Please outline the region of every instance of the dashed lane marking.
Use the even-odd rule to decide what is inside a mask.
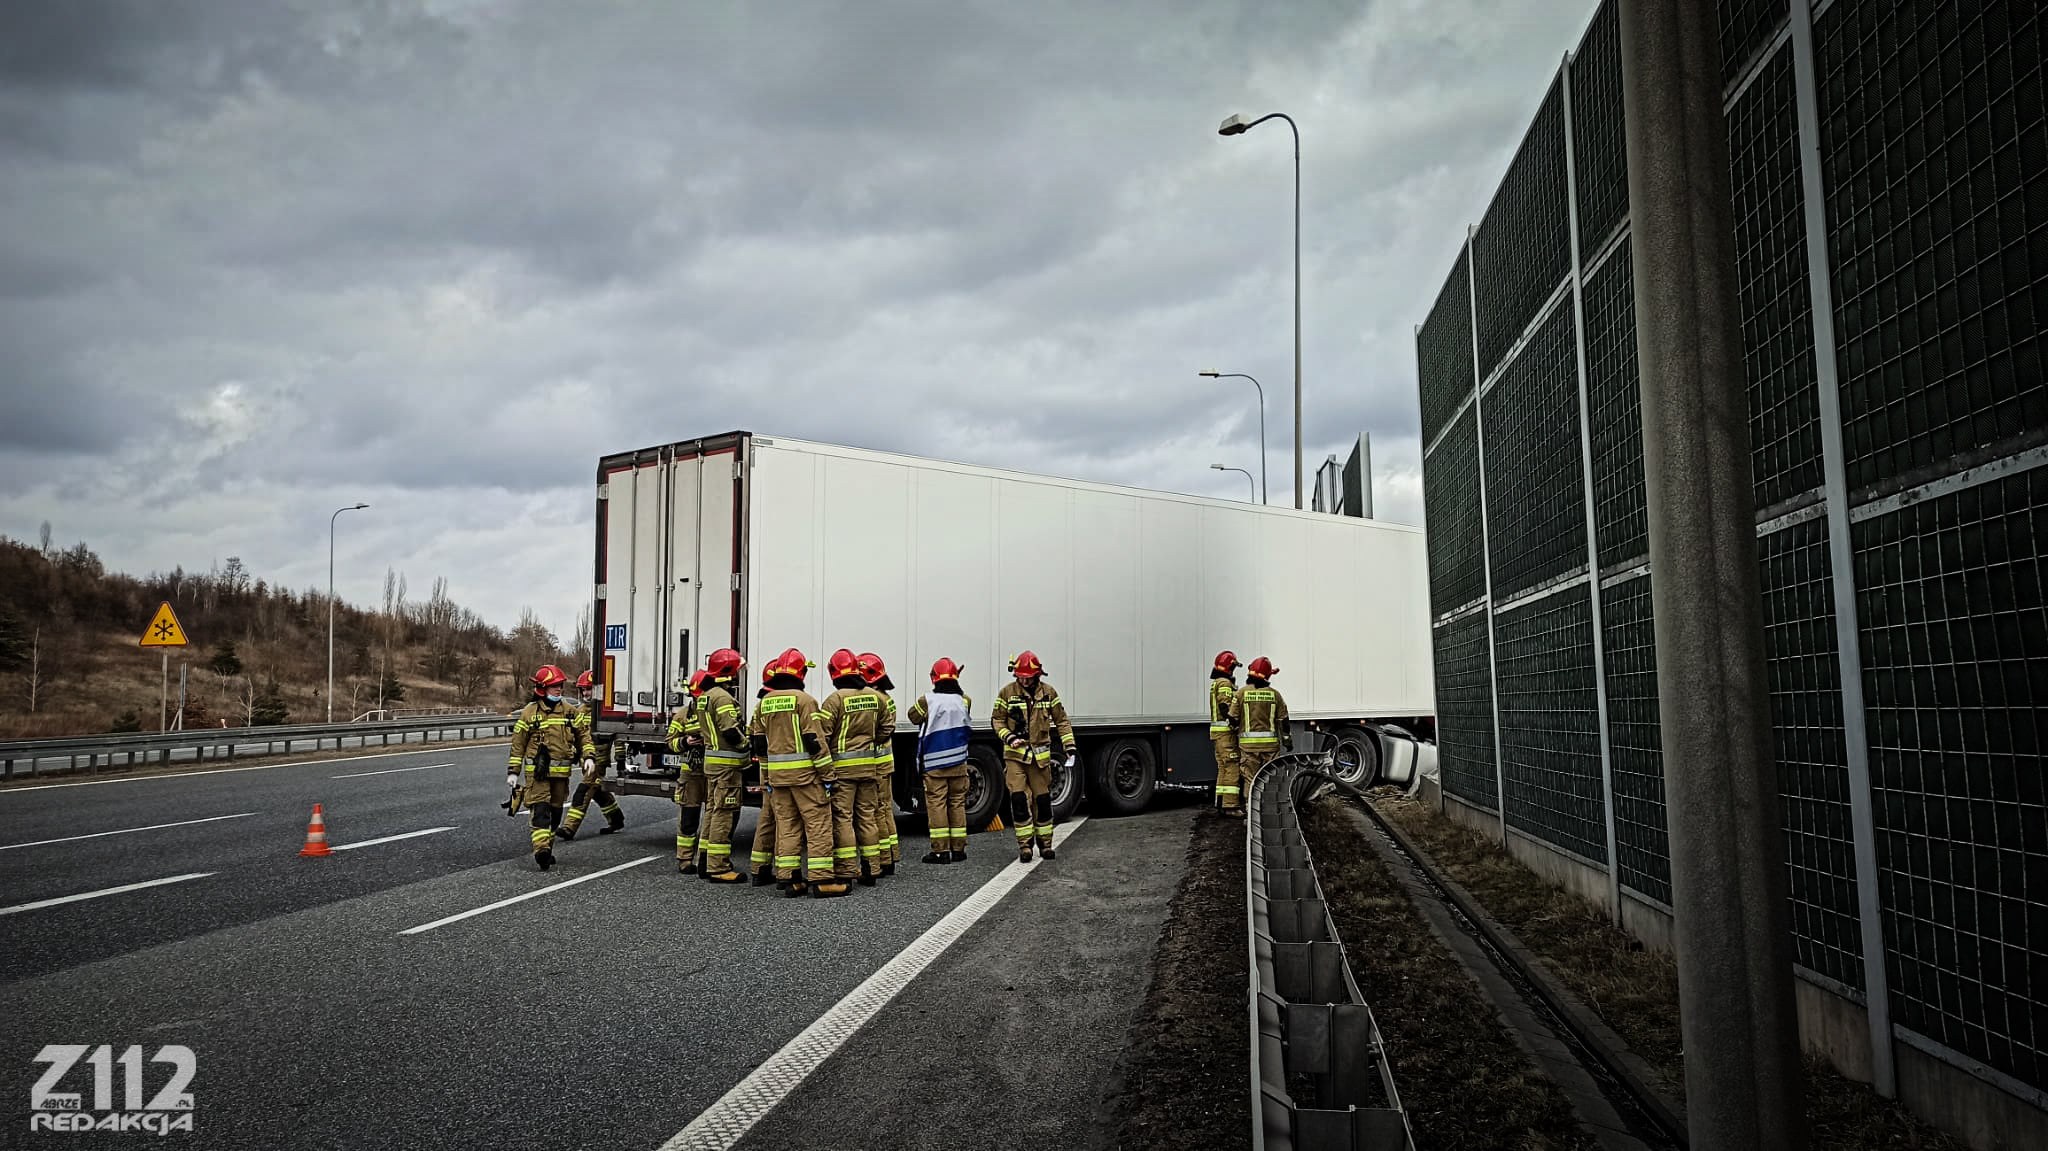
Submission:
[[[415,935],[509,906],[597,879],[610,874],[668,857],[664,856],[646,856],[522,894],[401,931],[399,935]]]
[[[0,845],[0,851],[78,841],[118,835],[172,828],[248,817],[258,813],[247,812],[211,817],[93,833],[13,844]]]
[[[333,845],[332,850],[336,852],[378,845],[403,840],[411,839],[456,829],[452,826],[441,826],[351,843]]]
[[[733,1146],[919,974],[1041,864],[1027,865],[1013,861],[725,1094],[664,1145],[659,1151],[725,1151]],[[1084,816],[1056,829],[1055,847],[1088,820]]]
[[[359,778],[397,773],[421,771],[454,766],[452,762],[409,767],[382,769],[367,772],[336,775],[329,777],[333,779],[344,779]]]
[[[217,873],[190,873],[89,892],[26,903],[0,909],[0,916],[8,915],[119,894],[207,877]]]

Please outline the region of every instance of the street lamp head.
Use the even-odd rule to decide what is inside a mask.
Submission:
[[[1225,465],[1217,464],[1211,464],[1210,466],[1212,470],[1228,470]]]
[[[361,510],[366,509],[371,506],[366,503],[359,503],[353,506],[350,510]]]
[[[1218,378],[1221,374],[1215,370],[1202,370],[1197,374],[1202,377],[1213,378]]]
[[[1241,134],[1247,130],[1250,125],[1243,115],[1233,114],[1222,122],[1218,130],[1219,135],[1226,136]]]

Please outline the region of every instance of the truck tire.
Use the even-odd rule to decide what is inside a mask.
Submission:
[[[1089,793],[1095,810],[1107,815],[1129,815],[1138,813],[1148,806],[1156,787],[1156,757],[1149,740],[1125,737],[1111,740],[1099,747],[1091,759]]]
[[[968,761],[967,826],[974,831],[985,830],[1004,803],[1005,793],[1003,768],[1000,753],[991,745],[976,743],[969,747]]]
[[[1347,726],[1335,730],[1333,750],[1336,763],[1334,773],[1338,779],[1354,787],[1363,788],[1371,786],[1379,778],[1380,760],[1380,745],[1373,733],[1361,727]]]
[[[1085,756],[1077,756],[1075,769],[1069,770],[1062,761],[1055,761],[1052,769],[1051,786],[1051,798],[1056,821],[1063,822],[1069,820],[1080,807],[1084,796],[1084,776]]]

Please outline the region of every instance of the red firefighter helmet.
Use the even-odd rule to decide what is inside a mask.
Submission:
[[[791,675],[802,678],[808,669],[815,666],[800,649],[791,648],[785,650],[767,663],[763,670],[764,680],[779,675]]]
[[[545,664],[538,668],[532,677],[532,682],[537,693],[552,687],[559,687],[567,682],[567,675],[555,664]]]
[[[1234,672],[1239,665],[1239,661],[1234,652],[1229,650],[1225,650],[1218,653],[1214,662],[1214,670],[1227,673]]]
[[[1247,666],[1247,674],[1263,679],[1269,679],[1278,673],[1279,669],[1266,656],[1260,656],[1253,659]]]
[[[934,684],[947,680],[957,681],[964,668],[949,658],[941,658],[932,665],[930,672],[930,680]]]
[[[861,673],[865,682],[871,685],[880,682],[887,674],[884,662],[877,654],[870,652],[862,652],[858,657]]]
[[[854,651],[846,648],[836,649],[829,658],[827,668],[829,677],[835,680],[844,677],[857,677],[862,675],[861,661]]]
[[[745,665],[745,660],[735,649],[721,648],[711,652],[707,659],[707,670],[714,679],[732,678]]]
[[[1044,675],[1044,666],[1034,652],[1027,650],[1018,654],[1012,665],[1012,673],[1021,678],[1034,678]]]
[[[693,696],[700,696],[711,686],[712,680],[711,673],[707,670],[699,670],[692,673],[688,683],[688,691]]]
[[[575,685],[579,691],[588,691],[594,684],[594,676],[592,671],[586,669],[576,678]]]

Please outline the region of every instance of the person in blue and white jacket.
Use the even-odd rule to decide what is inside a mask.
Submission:
[[[908,720],[919,728],[918,763],[923,776],[931,849],[922,859],[923,864],[939,864],[965,862],[967,839],[966,797],[968,785],[967,761],[971,703],[958,683],[962,667],[949,658],[940,658],[931,668],[932,693],[919,697],[908,713]]]

